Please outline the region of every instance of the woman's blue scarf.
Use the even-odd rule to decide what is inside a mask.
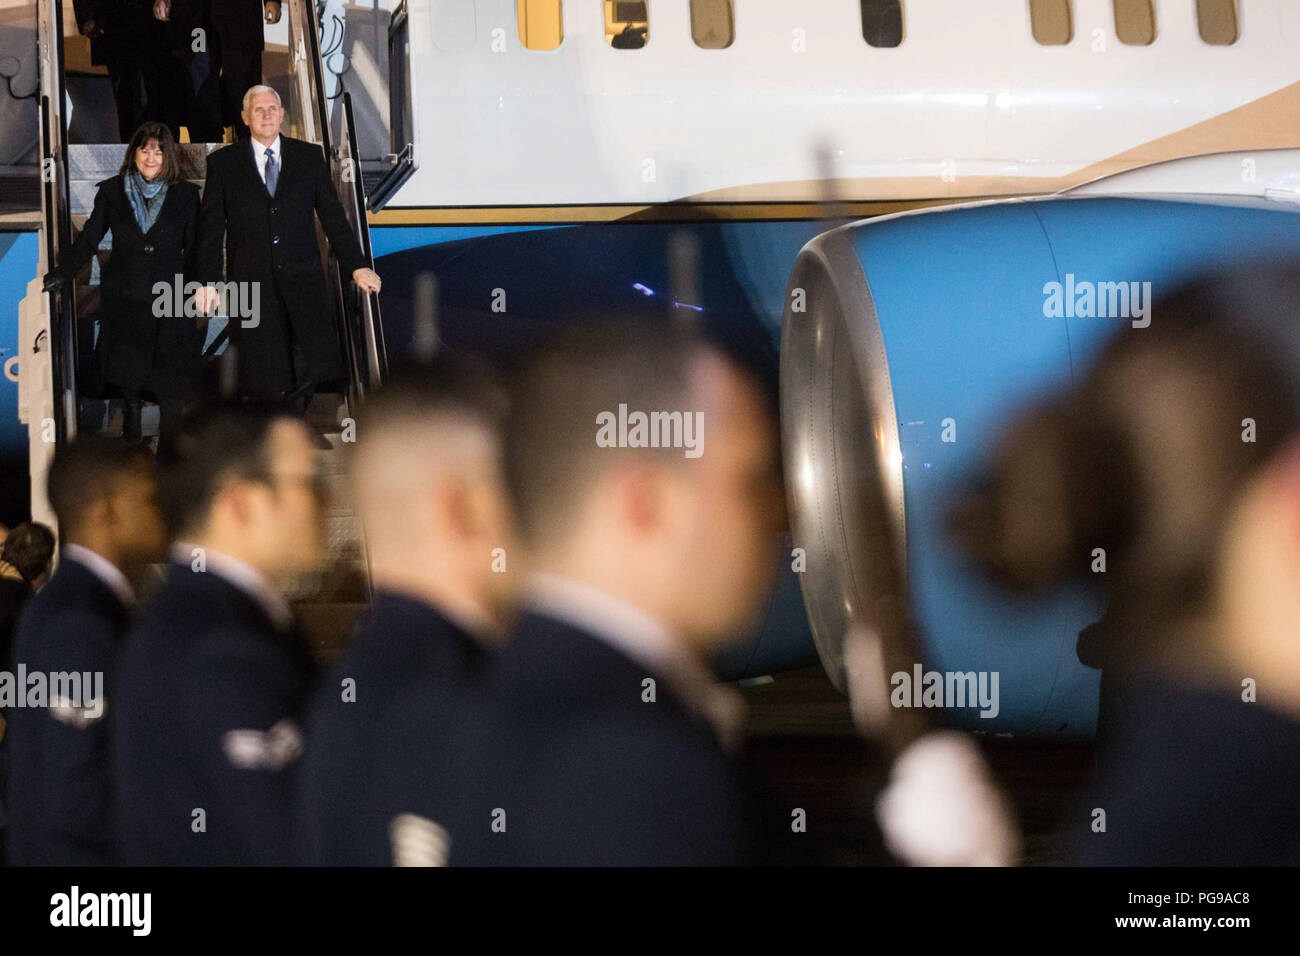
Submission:
[[[130,169],[125,178],[125,191],[136,220],[142,233],[147,233],[154,224],[165,200],[168,186],[166,182],[160,179],[153,182],[146,181],[137,169]]]

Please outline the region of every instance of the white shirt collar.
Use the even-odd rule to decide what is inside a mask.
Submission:
[[[250,138],[251,147],[258,171],[265,181],[266,149],[270,148],[274,155],[278,166],[283,169],[281,154],[281,135],[277,136],[269,148],[255,139]]]
[[[263,608],[278,628],[287,629],[293,625],[293,615],[287,600],[265,575],[246,563],[224,553],[189,542],[176,541],[172,549],[172,557],[177,563],[193,566],[196,549],[202,552],[205,571],[214,573],[249,596]]]
[[[544,573],[530,575],[525,604],[533,611],[563,621],[601,640],[626,657],[667,681],[686,706],[711,723],[724,747],[731,748],[738,742],[744,718],[744,702],[733,689],[718,684],[713,676],[664,624],[634,605],[571,579]]]
[[[125,574],[111,562],[97,553],[81,545],[69,543],[63,545],[61,553],[63,559],[75,561],[89,570],[117,596],[127,608],[135,604],[135,594]]]

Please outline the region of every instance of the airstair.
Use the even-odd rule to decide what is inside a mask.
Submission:
[[[57,0],[39,0],[41,210],[39,265],[19,309],[19,418],[28,428],[33,519],[57,527],[45,494],[46,472],[57,446],[86,432],[120,434],[122,409],[99,394],[91,360],[101,315],[99,288],[102,267],[112,252],[111,233],[102,241],[98,255],[69,286],[52,293],[43,292],[43,276],[72,246],[76,234],[92,212],[97,183],[118,173],[126,146],[120,143],[69,143],[70,104],[65,83],[63,5]],[[344,393],[317,395],[307,413],[307,421],[329,440],[330,448],[320,450],[320,465],[332,492],[326,517],[329,560],[323,572],[297,584],[293,597],[305,628],[322,651],[342,645],[369,592],[360,529],[343,480],[341,459],[346,424],[368,392],[380,385],[388,370],[378,295],[361,292],[330,253],[317,228],[348,379]],[[359,164],[349,93],[342,93],[341,136],[332,137],[324,88],[316,5],[310,0],[286,0],[290,63],[286,101],[285,135],[322,145],[334,184],[368,263],[372,262],[362,171]],[[186,177],[202,187],[208,155],[222,143],[183,144]],[[219,315],[208,322],[204,362],[220,364],[227,345],[226,319]],[[142,429],[146,438],[157,434],[157,406],[146,406]]]

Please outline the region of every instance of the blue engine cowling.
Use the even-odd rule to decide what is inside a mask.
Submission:
[[[977,577],[945,537],[945,518],[956,491],[986,460],[1008,418],[1029,401],[1068,382],[1122,323],[1147,321],[1139,312],[1190,276],[1247,260],[1300,257],[1300,209],[1259,202],[1218,203],[1187,198],[1060,198],[959,207],[861,222],[825,233],[803,247],[790,279],[783,322],[780,371],[783,445],[795,545],[806,552],[808,569],[799,577],[819,655],[833,681],[844,686],[843,638],[852,623],[912,620],[926,670],[998,674],[997,716],[980,718],[977,707],[952,709],[948,717],[960,726],[1010,735],[1090,735],[1095,728],[1098,673],[1078,662],[1074,647],[1080,630],[1102,614],[1101,591],[1080,586],[1032,599],[1011,599]],[[1123,292],[1137,291],[1123,315]]]

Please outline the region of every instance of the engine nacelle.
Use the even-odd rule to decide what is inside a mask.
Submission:
[[[1081,665],[1074,651],[1078,632],[1102,614],[1101,594],[1082,585],[1032,599],[1013,600],[976,576],[945,537],[946,512],[957,490],[986,459],[1008,419],[1030,399],[1067,383],[1121,324],[1159,323],[1151,305],[1189,276],[1244,260],[1300,256],[1300,208],[1250,200],[1227,202],[1112,197],[1051,199],[972,205],[866,221],[830,231],[807,243],[796,261],[787,292],[781,347],[781,405],[785,466],[795,544],[808,554],[801,585],[818,652],[833,682],[844,686],[844,633],[856,622],[871,622],[885,636],[887,674],[914,671],[897,641],[911,619],[925,668],[945,673],[997,674],[1000,698],[996,716],[980,716],[980,706],[951,708],[950,719],[967,728],[1009,734],[1089,735],[1095,727],[1098,672]]]

